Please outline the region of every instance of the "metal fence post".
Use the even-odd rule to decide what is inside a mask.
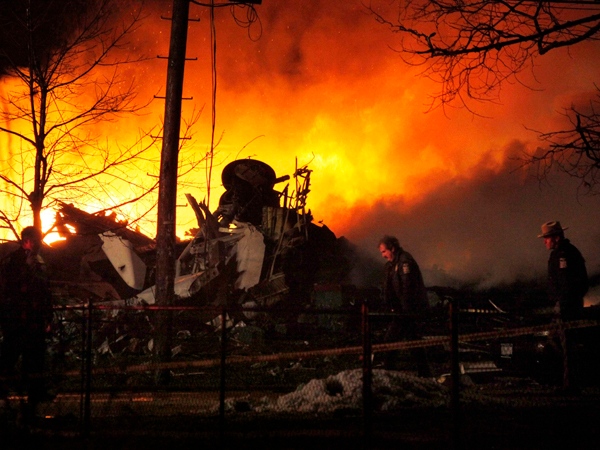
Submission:
[[[225,384],[226,356],[226,340],[227,336],[226,331],[226,323],[227,313],[226,308],[223,308],[221,315],[221,347],[220,370],[219,404],[219,433],[221,445],[223,449],[224,440],[225,418]]]
[[[372,409],[373,405],[372,400],[372,362],[371,358],[372,352],[371,334],[369,318],[369,308],[366,299],[362,304],[362,321],[363,351],[362,355],[363,363],[362,367],[363,379],[363,387],[362,391],[363,397],[364,441],[366,449],[370,448],[370,443],[372,431]]]
[[[84,344],[84,354],[83,361],[85,365],[82,368],[82,378],[84,382],[83,387],[84,391],[83,408],[83,432],[84,436],[88,437],[90,433],[91,417],[91,384],[92,362],[92,319],[93,301],[89,297],[84,316],[85,323],[83,328],[85,333],[83,342]]]
[[[451,395],[452,433],[453,448],[457,450],[461,448],[460,437],[461,419],[460,398],[460,381],[461,377],[459,359],[459,341],[458,339],[459,335],[458,314],[459,310],[458,299],[451,298],[449,303],[451,342]]]

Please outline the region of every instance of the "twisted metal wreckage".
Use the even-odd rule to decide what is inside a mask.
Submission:
[[[211,213],[206,205],[187,193],[188,202],[195,212],[198,224],[194,237],[176,244],[175,306],[201,308],[193,311],[182,309],[175,324],[177,337],[208,332],[218,333],[222,324],[220,311],[224,306],[234,316],[226,318],[228,329],[263,328],[276,325],[278,331],[299,323],[304,312],[311,308],[354,308],[365,298],[374,303],[378,300],[379,289],[358,289],[347,282],[359,256],[344,237],[337,238],[327,226],[314,224],[310,210],[306,211],[306,200],[309,192],[311,170],[303,166],[294,172],[295,190],[290,194],[288,183],[279,191],[274,186],[289,180],[289,176],[278,177],[270,166],[258,160],[244,159],[231,162],[222,171],[222,181],[225,191],[215,212]],[[98,305],[107,307],[102,311],[105,320],[97,322],[94,333],[97,351],[102,354],[150,352],[154,334],[153,317],[143,308],[156,304],[155,281],[156,242],[115,219],[112,215],[90,214],[63,202],[57,214],[56,228],[65,239],[43,248],[43,255],[48,264],[55,299],[59,305]],[[470,350],[478,367],[490,358],[503,363],[514,361],[510,340],[494,341]],[[472,325],[469,314],[463,316],[463,329],[481,330],[490,328],[480,322],[484,319],[494,320],[492,328],[516,326],[513,316],[492,304],[495,309],[474,314]],[[313,325],[355,335],[357,327],[350,321],[338,320],[344,316],[323,314],[312,317]],[[66,319],[59,317],[62,333],[56,340],[76,343],[82,335],[75,324],[82,321]],[[548,346],[534,339],[526,345],[536,349],[524,352],[538,362]],[[432,322],[436,332],[445,327],[445,316],[440,327],[436,320]],[[255,335],[245,332],[246,344],[252,344]],[[476,370],[486,372],[499,370],[495,363],[488,368]],[[130,313],[120,307],[145,307]],[[445,304],[437,301],[438,309],[445,311]],[[504,348],[511,348],[507,356]]]
[[[257,160],[243,159],[230,162],[222,171],[222,183],[226,190],[221,197],[216,211],[212,214],[204,202],[198,203],[192,195],[185,194],[196,215],[199,228],[192,239],[177,243],[175,298],[178,305],[209,306],[238,306],[263,310],[277,306],[289,313],[300,313],[310,302],[315,283],[340,283],[350,270],[349,246],[343,237],[338,239],[325,225],[315,225],[310,211],[305,208],[309,191],[311,170],[306,167],[297,168],[293,176],[296,182],[295,191],[290,193],[289,183],[278,192],[274,185],[290,180],[290,176],[277,177],[271,166]],[[53,284],[56,296],[70,302],[91,300],[96,303],[133,306],[156,304],[154,266],[156,255],[156,241],[127,227],[127,222],[117,222],[114,216],[97,215],[86,213],[69,204],[61,204],[55,225],[65,240],[56,243],[45,255],[53,272]],[[208,308],[204,320],[219,320],[218,314]],[[247,313],[246,319],[260,315]]]

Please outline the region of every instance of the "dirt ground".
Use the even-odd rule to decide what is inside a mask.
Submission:
[[[323,417],[307,414],[257,414],[240,406],[237,411],[224,414],[194,414],[194,410],[214,403],[218,398],[217,394],[185,392],[141,393],[122,393],[118,395],[95,394],[91,400],[92,410],[87,422],[78,396],[60,395],[51,402],[41,405],[42,416],[29,426],[22,426],[16,413],[17,407],[3,407],[0,434],[3,450],[28,448],[45,449],[155,449],[175,446],[179,449],[204,448],[241,449],[252,448],[287,449],[328,449],[332,448],[365,449],[407,448],[412,449],[522,449],[526,450],[564,448],[565,444],[574,449],[596,449],[600,443],[598,420],[600,416],[600,387],[586,387],[580,395],[564,395],[551,387],[527,383],[522,380],[504,380],[473,385],[462,389],[459,407],[408,407],[386,412],[378,411],[366,416],[359,410],[341,410]]]

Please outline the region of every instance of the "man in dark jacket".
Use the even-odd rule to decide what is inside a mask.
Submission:
[[[554,304],[556,316],[559,327],[559,335],[563,352],[563,389],[579,390],[579,379],[578,375],[576,330],[564,330],[562,326],[564,321],[577,320],[582,318],[584,302],[584,295],[588,292],[589,284],[585,261],[579,250],[564,236],[564,231],[568,228],[563,228],[558,220],[544,223],[541,227],[542,232],[537,238],[544,238],[544,244],[550,252],[548,263],[548,293],[550,301]]]
[[[427,293],[419,266],[411,254],[403,250],[397,238],[392,236],[384,236],[379,242],[379,250],[383,258],[387,260],[385,268],[385,279],[383,289],[383,301],[387,310],[396,314],[387,330],[384,338],[385,342],[394,342],[402,340],[415,340],[421,338],[420,325],[429,309]],[[411,354],[416,361],[418,375],[424,377],[432,377],[425,347],[420,347],[411,350]],[[385,368],[391,370],[396,369],[398,352],[387,352],[385,363]]]
[[[39,253],[42,241],[42,236],[39,230],[33,227],[27,227],[22,230],[20,247],[2,261],[0,283],[0,322],[3,340],[0,350],[0,373],[3,383],[2,389],[6,392],[9,382],[16,379],[16,364],[21,357],[21,371],[23,386],[27,391],[28,400],[26,413],[34,413],[36,405],[46,396],[43,374],[46,351],[46,336],[49,331],[52,318],[52,301],[47,279],[45,263]]]

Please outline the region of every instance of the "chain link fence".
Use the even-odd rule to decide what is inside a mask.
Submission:
[[[136,306],[106,303],[57,306],[53,331],[49,337],[45,377],[52,395],[38,406],[38,419],[30,429],[42,436],[69,437],[81,445],[81,439],[107,440],[111,439],[153,447],[172,442],[236,448],[258,443],[289,448],[344,446],[351,448],[384,448],[406,442],[413,448],[551,448],[555,438],[575,434],[581,447],[597,442],[597,432],[592,425],[600,405],[597,379],[600,333],[596,317],[561,325],[577,332],[578,366],[582,383],[580,393],[561,393],[562,355],[555,336],[563,330],[547,316],[526,320],[509,319],[497,311],[461,309],[459,301],[447,298],[425,322],[426,334],[421,340],[385,343],[382,338],[391,315],[371,310],[367,301],[345,304],[330,292],[305,311],[267,309]],[[19,408],[28,398],[15,379],[3,408],[3,432],[10,435],[19,428]],[[434,377],[418,378],[411,352],[413,348],[426,348]],[[392,371],[383,369],[383,355],[390,351],[400,351],[400,368]],[[157,357],[155,337],[165,336],[170,353]]]

